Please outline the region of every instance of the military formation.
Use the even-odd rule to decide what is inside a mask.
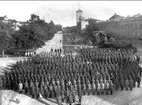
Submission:
[[[65,102],[70,104],[76,102],[81,103],[81,99],[83,95],[112,95],[117,90],[131,90],[135,87],[140,87],[141,77],[142,71],[139,65],[140,58],[134,54],[134,50],[130,48],[129,49],[119,48],[121,49],[107,48],[84,48],[80,50],[76,56],[71,52],[66,53],[62,54],[58,52],[57,54],[45,53],[37,54],[32,57],[25,60],[20,61],[15,64],[11,65],[11,67],[6,69],[7,71],[4,72],[5,75],[0,77],[2,78],[1,87],[3,89],[8,89],[16,91],[30,96],[36,99],[41,96],[46,99],[47,98],[52,98],[56,99],[59,104]]]

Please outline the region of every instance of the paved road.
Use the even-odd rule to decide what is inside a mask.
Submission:
[[[45,43],[46,45],[41,48],[37,49],[36,53],[37,51],[37,53],[46,52],[50,52],[52,48],[53,50],[58,49],[63,49],[63,42],[62,44],[63,36],[62,31],[60,31],[56,33],[53,38]]]

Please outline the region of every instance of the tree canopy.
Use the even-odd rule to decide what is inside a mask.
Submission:
[[[38,15],[32,14],[31,13],[31,17],[28,21],[24,22],[20,22],[21,26],[19,26],[19,30],[14,30],[14,28],[16,24],[14,24],[10,21],[6,23],[1,22],[0,25],[0,50],[3,55],[6,50],[18,50],[25,49],[25,50],[34,48],[38,48],[44,45],[46,41],[50,40],[54,35],[57,31],[61,31],[62,30],[62,26],[60,25],[55,25],[53,21],[52,21],[48,23],[41,19],[40,18]]]
[[[89,22],[89,24],[86,28],[85,32],[81,33],[81,35],[86,43],[87,40],[88,42],[91,41],[93,45],[94,43],[95,45],[95,38],[93,34],[93,31],[98,31],[99,30],[97,26],[96,27],[96,22],[93,20],[92,19],[88,20]]]
[[[32,14],[31,15],[31,20],[30,18],[27,25],[23,25],[21,26],[19,31],[15,32],[12,36],[14,38],[14,42],[16,46],[16,49],[25,49],[38,48],[44,45],[45,45],[45,41],[47,41],[51,39],[57,31],[61,30],[59,26],[60,25],[56,26],[52,20],[50,23],[46,23],[44,20],[40,19],[38,15]]]

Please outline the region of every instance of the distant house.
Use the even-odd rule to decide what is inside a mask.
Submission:
[[[105,33],[102,31],[94,31],[93,34],[95,38],[95,43],[98,45],[100,43],[107,41],[107,37]]]
[[[124,18],[123,16],[117,15],[116,12],[111,18],[110,16],[109,21],[115,21],[120,20]]]
[[[19,30],[19,26],[20,26],[19,22],[14,19],[9,19],[6,15],[1,17],[0,18],[0,24],[4,24],[2,23],[11,25],[14,30]]]
[[[3,23],[1,22],[6,23],[8,22],[8,17],[6,15],[2,17],[0,17],[0,23]]]

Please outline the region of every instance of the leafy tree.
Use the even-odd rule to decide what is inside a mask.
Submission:
[[[38,48],[44,45],[46,41],[52,38],[57,31],[61,29],[61,26],[60,25],[56,26],[52,20],[50,23],[46,23],[44,20],[40,19],[38,15],[32,14],[31,16],[31,20],[30,18],[27,25],[25,25],[21,26],[19,31],[15,32],[12,36],[13,39],[12,42],[14,41],[15,45],[15,49],[25,49]]]
[[[62,31],[62,26],[60,25],[56,25],[56,30],[58,31]]]
[[[0,25],[0,53],[1,51],[3,58],[4,56],[6,51],[12,48],[13,46],[14,48],[14,44],[12,43],[11,34],[14,33],[15,29],[14,31],[13,26],[14,26],[12,22],[5,23],[1,22]]]
[[[65,32],[70,33],[78,33],[78,29],[79,30],[77,26],[70,26],[72,27],[67,27],[63,30],[65,30]]]
[[[10,37],[8,36],[6,31],[0,31],[0,50],[2,54],[3,58],[5,54],[5,52],[9,47],[9,43]]]
[[[41,20],[40,19],[38,15],[32,14],[31,15],[31,19],[28,21],[33,22]]]
[[[19,31],[12,35],[13,38],[15,39],[16,49],[27,49],[36,48],[40,47],[45,44],[44,41],[44,33],[42,29],[37,25],[33,24],[29,24],[31,25],[25,25],[21,26]]]
[[[98,31],[99,30],[98,27],[97,27],[95,22],[93,22],[95,21],[91,19],[90,21],[89,19],[89,24],[86,29],[85,33],[82,35],[86,38],[85,39],[89,41],[90,39],[92,43],[95,44],[95,39],[93,33],[93,31]]]

